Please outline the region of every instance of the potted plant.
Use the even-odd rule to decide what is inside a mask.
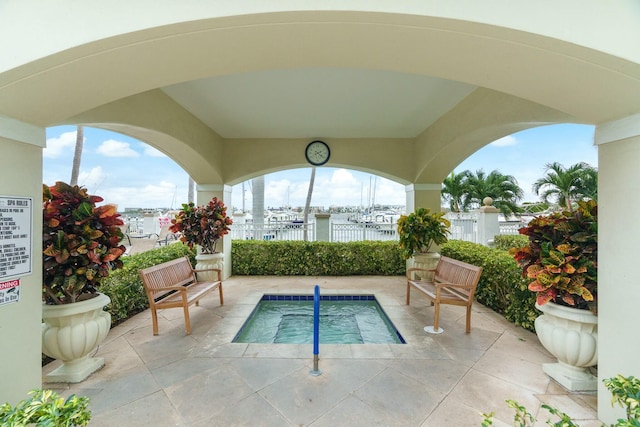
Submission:
[[[594,200],[578,202],[578,208],[574,211],[567,211],[536,217],[519,232],[529,237],[529,245],[512,251],[516,261],[523,268],[523,276],[532,279],[528,289],[537,294],[536,308],[545,313],[536,319],[535,328],[541,342],[561,363],[544,365],[545,372],[572,391],[595,390],[597,380],[586,370],[597,363],[597,205]]]
[[[427,208],[418,208],[412,214],[399,216],[397,229],[399,237],[399,244],[401,255],[404,259],[409,259],[413,257],[413,266],[426,269],[434,269],[440,256],[434,252],[429,252],[433,244],[440,245],[448,241],[450,222],[444,217],[445,213],[436,213]]]
[[[104,365],[104,359],[87,357],[107,336],[111,323],[110,314],[102,309],[111,302],[107,296],[98,292],[100,282],[111,270],[123,267],[120,258],[126,248],[119,244],[123,236],[120,227],[123,223],[114,205],[95,206],[104,200],[98,196],[88,194],[86,189],[60,182],[52,186],[43,185],[43,354],[63,361],[63,365],[46,376],[50,381],[79,382]]]
[[[51,390],[31,390],[29,398],[21,401],[13,407],[8,402],[0,406],[0,426],[24,426],[28,425],[45,426],[87,426],[91,418],[91,412],[88,407],[90,398],[84,396],[80,397],[73,394],[66,399],[62,398],[59,394]]]
[[[230,226],[233,222],[226,212],[227,208],[222,201],[215,197],[204,206],[195,206],[193,202],[182,204],[182,208],[171,221],[170,231],[174,233],[180,233],[180,240],[191,248],[197,245],[198,251],[196,269],[208,269],[213,268],[222,269],[223,254],[216,251],[216,247],[219,240],[230,231]],[[209,272],[211,278],[203,277],[200,280],[216,280],[213,276],[214,272]]]

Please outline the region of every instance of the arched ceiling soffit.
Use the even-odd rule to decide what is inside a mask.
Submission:
[[[580,120],[595,124],[640,112],[640,65],[630,43],[639,32],[621,7],[608,14],[589,13],[569,35],[562,20],[550,20],[548,12],[502,9],[499,13],[491,12],[489,7],[471,7],[472,2],[453,8],[425,6],[414,12],[400,5],[386,6],[379,11],[331,10],[269,12],[264,5],[250,4],[246,10],[230,8],[222,13],[235,16],[214,17],[214,7],[204,7],[199,19],[187,12],[171,15],[170,10],[158,9],[142,14],[146,19],[108,29],[107,22],[101,21],[94,40],[64,34],[70,40],[56,52],[54,39],[38,50],[37,43],[8,45],[5,58],[24,62],[11,65],[0,76],[0,113],[30,123],[46,127],[86,111],[131,95],[184,82],[268,70],[330,68],[378,70],[439,78],[494,90],[532,101],[566,113]],[[3,32],[12,31],[11,40],[24,37],[26,43],[32,40],[25,27],[8,22]],[[620,33],[617,37],[605,29],[601,22],[612,19]],[[600,23],[606,37],[593,37],[592,21]],[[559,16],[569,16],[569,9],[558,4]],[[346,2],[344,9],[358,9],[355,3]],[[146,2],[140,2],[139,8],[151,6]],[[55,47],[44,54],[50,43]]]
[[[550,108],[501,93],[485,89],[478,89],[444,115],[416,139],[415,165],[417,173],[413,182],[418,183],[439,183],[464,160],[481,148],[502,137],[530,128],[557,123],[580,122],[569,115]]]
[[[223,144],[221,138],[197,118],[161,91],[154,90],[109,103],[75,116],[61,124],[84,124],[125,134],[141,140],[166,154],[177,163],[197,182],[203,184],[224,184],[222,173],[222,158]]]

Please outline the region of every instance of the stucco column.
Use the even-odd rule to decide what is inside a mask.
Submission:
[[[599,332],[598,359],[598,417],[608,425],[625,414],[619,407],[612,408],[610,401],[611,395],[602,384],[602,380],[620,374],[640,378],[638,326],[640,322],[640,280],[637,270],[640,236],[640,230],[634,225],[635,215],[640,209],[640,114],[596,127],[595,142],[598,147],[598,200],[599,204],[598,235],[598,328]]]
[[[0,341],[3,349],[0,353],[0,364],[3,368],[0,384],[0,403],[8,402],[14,405],[19,401],[27,398],[29,390],[42,387],[41,378],[42,261],[42,149],[45,144],[45,130],[4,116],[0,116],[0,152],[2,152],[2,168],[0,168],[0,194],[5,202],[12,197],[23,198],[31,198],[31,234],[29,254],[31,258],[31,269],[24,265],[20,269],[23,274],[13,275],[7,269],[0,277],[0,283],[18,280],[19,288],[19,300],[15,302],[0,304]],[[29,223],[28,219],[22,222],[20,233],[28,233]],[[13,212],[2,212],[3,218],[13,217]],[[3,248],[0,252],[0,259],[6,260]],[[3,244],[11,244],[11,239],[3,238]],[[21,214],[22,219],[28,218],[28,214]]]
[[[232,202],[231,198],[232,194],[232,187],[224,184],[196,184],[196,205],[200,206],[206,204],[214,197],[216,197],[220,200],[222,200],[227,207],[227,215],[231,217]],[[231,267],[232,263],[231,254],[231,234],[227,234],[225,238],[222,239],[222,249],[219,248],[220,244],[218,242],[218,248],[224,255],[223,280],[231,276]]]
[[[419,207],[428,208],[433,212],[441,212],[441,195],[442,183],[437,184],[410,184],[405,187],[406,193],[406,213],[409,214]]]

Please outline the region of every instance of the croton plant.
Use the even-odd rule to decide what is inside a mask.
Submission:
[[[206,254],[212,254],[216,252],[216,247],[218,240],[228,233],[233,222],[231,218],[227,216],[226,207],[222,201],[215,197],[205,205],[201,206],[195,206],[193,202],[186,204],[182,204],[182,208],[171,221],[170,232],[181,234],[180,240],[191,248],[196,244],[200,247],[201,253]]]
[[[537,293],[537,304],[543,305],[551,301],[563,305],[584,309],[589,309],[597,314],[597,203],[593,200],[578,202],[578,207],[574,212],[567,211],[536,217],[529,222],[528,226],[520,229],[520,233],[529,236],[529,245],[512,250],[516,261],[523,269],[523,276],[534,280],[529,285],[529,290]]]
[[[114,205],[95,206],[104,199],[98,196],[88,194],[86,189],[77,185],[72,186],[63,182],[57,182],[52,186],[43,185],[43,299],[45,303],[53,305],[71,303],[91,298],[96,295],[100,280],[108,276],[111,270],[123,267],[120,257],[126,250],[125,246],[119,244],[123,237],[120,227],[123,223]]]

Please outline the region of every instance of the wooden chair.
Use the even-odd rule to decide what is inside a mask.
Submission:
[[[425,332],[438,334],[444,331],[439,325],[440,304],[466,306],[466,333],[470,333],[471,325],[471,309],[476,288],[482,272],[482,268],[454,259],[442,256],[434,270],[428,270],[420,268],[411,268],[407,270],[406,304],[410,305],[410,294],[411,288],[418,290],[431,301],[431,305],[435,305],[434,325],[425,327]],[[427,272],[433,272],[433,280],[413,279],[414,272],[422,272],[421,277],[428,276]]]
[[[189,312],[189,306],[193,304],[199,305],[200,299],[217,289],[219,290],[220,305],[224,304],[221,274],[221,269],[212,269],[194,270],[190,263],[189,258],[186,256],[140,270],[140,274],[148,299],[152,316],[153,334],[158,336],[158,327],[157,310],[162,309],[182,307],[184,312],[186,335],[191,334],[191,326]],[[212,282],[198,281],[196,273],[203,271],[217,271],[217,280]]]

